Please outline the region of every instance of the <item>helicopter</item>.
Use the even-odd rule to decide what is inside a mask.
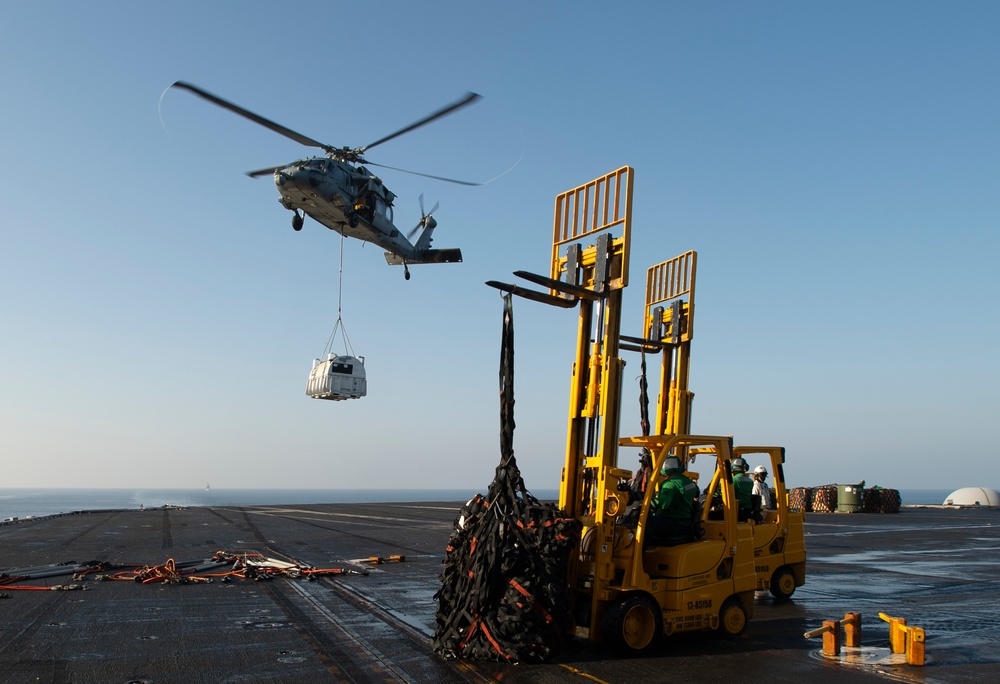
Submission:
[[[304,145],[322,149],[326,156],[298,160],[286,165],[246,172],[252,178],[272,175],[280,196],[278,201],[293,213],[292,228],[300,232],[307,215],[328,228],[345,236],[377,244],[385,250],[387,264],[403,266],[405,279],[410,280],[409,264],[461,263],[463,254],[459,248],[431,249],[430,245],[437,222],[433,216],[438,204],[425,213],[422,194],[419,199],[421,217],[416,226],[405,234],[393,224],[393,203],[396,197],[364,164],[385,168],[443,181],[471,186],[480,184],[391,167],[368,161],[363,156],[366,151],[474,103],[481,96],[470,91],[456,101],[366,146],[357,148],[330,146],[289,129],[184,81],[177,81],[170,86],[183,89]]]

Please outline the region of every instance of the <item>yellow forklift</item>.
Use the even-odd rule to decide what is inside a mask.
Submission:
[[[755,579],[752,525],[738,521],[731,466],[734,457],[731,437],[688,435],[691,395],[687,388],[687,359],[692,331],[695,254],[691,252],[649,269],[647,275],[646,330],[643,338],[620,338],[622,291],[628,285],[633,171],[627,166],[556,197],[551,268],[548,277],[517,270],[514,275],[549,289],[547,293],[491,280],[488,285],[533,300],[565,308],[579,307],[577,344],[571,384],[566,453],[560,488],[560,507],[582,524],[580,553],[570,559],[567,582],[576,620],[575,635],[597,642],[605,641],[636,653],[652,645],[659,635],[704,630],[717,630],[739,636],[752,614]],[[670,547],[644,547],[649,504],[661,479],[660,468],[667,456],[677,457],[686,469],[698,457],[715,459],[706,500],[719,502],[700,511],[701,539]],[[619,439],[623,361],[619,356],[620,339],[640,349],[664,353],[655,434]],[[632,472],[617,466],[619,445],[646,448],[655,457],[635,525],[624,524]]]
[[[597,551],[589,551],[585,532],[580,565],[585,581],[577,590],[585,596],[592,581],[591,606],[601,609],[599,638],[625,650],[639,652],[654,644],[661,633],[667,635],[690,631],[717,630],[729,636],[740,636],[753,614],[754,594],[757,584],[753,555],[753,532],[751,524],[738,521],[738,507],[732,482],[733,440],[727,436],[662,435],[622,439],[622,445],[646,447],[656,454],[651,477],[642,500],[635,532],[617,524],[612,531],[612,565],[616,574],[608,579],[606,565],[599,564]],[[713,458],[715,469],[702,500],[713,505],[701,505],[697,520],[701,534],[696,540],[671,546],[649,546],[644,541],[650,505],[663,478],[661,470],[665,458],[676,455],[689,467],[696,458]],[[689,478],[698,479],[698,473],[687,471]]]
[[[688,390],[690,347],[692,337],[697,255],[692,251],[652,267],[647,273],[646,298],[644,313],[644,338],[622,337],[622,348],[643,353],[643,380],[645,384],[645,353],[662,353],[655,428],[654,434],[684,434],[690,431],[691,404],[694,394]],[[804,516],[802,512],[790,510],[784,476],[785,448],[778,446],[738,446],[733,449],[733,457],[762,456],[769,462],[769,472],[774,478],[774,507],[760,513],[753,527],[755,568],[757,575],[757,590],[771,592],[777,599],[788,599],[806,580],[806,555],[804,535]],[[644,427],[649,418],[643,417]]]
[[[755,455],[766,457],[770,464],[770,472],[774,479],[775,503],[772,509],[762,511],[759,522],[754,525],[754,558],[757,577],[757,591],[769,591],[777,599],[788,599],[797,587],[805,584],[806,572],[806,554],[804,534],[804,513],[790,510],[784,476],[785,451],[783,447],[765,447],[741,446],[734,448],[734,455],[744,458]]]

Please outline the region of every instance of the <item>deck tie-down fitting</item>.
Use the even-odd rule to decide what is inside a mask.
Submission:
[[[847,612],[842,620],[824,620],[822,627],[804,633],[804,638],[812,638],[823,635],[823,655],[833,657],[841,656],[841,646],[858,648],[861,644],[861,614],[856,612]],[[880,618],[890,624],[890,651],[895,654],[905,653],[907,664],[923,666],[925,659],[925,633],[922,628],[906,626],[906,619],[891,617],[883,613],[879,613]],[[843,627],[843,641],[841,637],[841,627]]]

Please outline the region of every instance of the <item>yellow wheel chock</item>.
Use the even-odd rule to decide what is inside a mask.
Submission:
[[[823,637],[823,655],[833,657],[840,656],[842,646],[851,647],[860,647],[861,635],[861,613],[850,612],[845,614],[843,620],[824,620],[822,627],[803,633],[805,638]],[[907,664],[921,666],[925,665],[925,632],[923,628],[908,626],[905,619],[892,617],[879,612],[880,619],[889,623],[890,633],[890,651],[895,654],[905,653]],[[843,628],[843,641],[841,637],[841,628]]]

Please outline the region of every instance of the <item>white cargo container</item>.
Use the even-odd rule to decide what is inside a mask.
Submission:
[[[315,399],[339,400],[353,399],[365,396],[367,392],[367,384],[363,357],[341,356],[330,353],[325,361],[314,359],[313,366],[308,379],[306,394]]]

